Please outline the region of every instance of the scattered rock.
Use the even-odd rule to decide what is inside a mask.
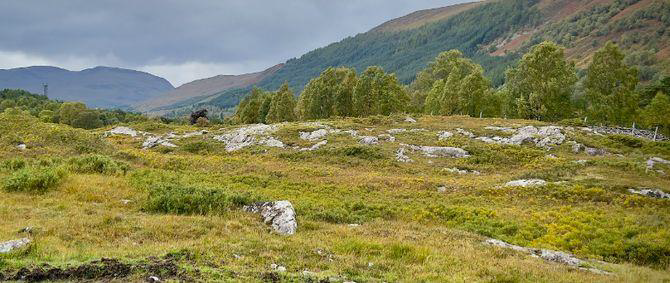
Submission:
[[[427,129],[421,128],[413,128],[415,129],[410,129],[409,132],[416,133],[414,132],[419,132],[428,131]]]
[[[263,219],[264,223],[271,225],[274,230],[280,234],[285,235],[291,235],[295,233],[297,228],[297,222],[295,216],[295,211],[292,205],[289,201],[276,201],[274,202],[262,202],[247,206],[245,206],[243,210],[254,213],[259,213]]]
[[[544,186],[548,184],[545,180],[537,179],[524,179],[520,180],[516,180],[505,183],[505,187],[533,187]]]
[[[389,134],[381,134],[377,136],[380,140],[384,140],[390,142],[395,142],[396,138]]]
[[[254,145],[263,145],[283,148],[285,145],[280,141],[272,137],[266,137],[271,133],[275,132],[277,129],[276,125],[255,124],[245,127],[236,129],[222,135],[216,136],[214,138],[215,140],[223,142],[226,144],[226,151],[230,152]]]
[[[443,132],[439,132],[438,135],[437,134],[439,140],[444,140],[449,138],[453,136],[453,133],[446,131],[441,131]]]
[[[406,163],[413,162],[405,153],[405,149],[406,148],[402,147],[397,150],[396,151],[396,161]]]
[[[34,228],[29,226],[30,227],[25,227],[21,229],[18,231],[20,234],[24,233],[29,234],[33,234]]]
[[[26,144],[22,143],[21,143],[17,145],[17,149],[22,150],[26,150],[27,148]]]
[[[272,263],[274,264],[271,264],[270,268],[275,271],[280,272],[286,272],[286,267],[279,265]]]
[[[553,146],[562,144],[565,140],[565,135],[561,132],[561,128],[556,126],[548,126],[537,128],[533,126],[528,126],[518,129],[514,135],[508,138],[498,137],[480,137],[476,139],[489,143],[494,143],[512,145],[520,145],[527,142],[532,143],[539,147],[548,148]]]
[[[670,164],[670,161],[664,159],[659,157],[653,157],[649,159],[648,159],[646,163],[647,167],[646,166],[647,170],[652,170],[657,163],[664,164]]]
[[[466,136],[470,138],[474,138],[476,137],[472,132],[459,128],[457,128],[456,131],[460,134]]]
[[[607,151],[603,149],[602,149],[586,147],[584,151],[589,155],[594,156],[603,156],[607,154]]]
[[[156,276],[149,276],[147,280],[148,282],[153,283],[157,283],[161,282],[160,278],[159,278]]]
[[[128,135],[132,137],[134,137],[138,136],[139,132],[131,128],[122,126],[121,126],[113,128],[109,131],[106,132],[106,135]]]
[[[31,242],[31,240],[27,238],[23,238],[21,239],[13,240],[2,243],[0,243],[0,254],[4,253],[8,253],[12,251],[13,250],[21,248],[25,246]]]
[[[348,224],[349,227],[359,227],[360,225],[361,224],[353,223],[352,224]]]
[[[461,148],[449,147],[424,146],[409,145],[403,144],[402,145],[407,147],[412,150],[421,151],[425,156],[430,157],[443,157],[458,158],[462,158],[469,157],[469,153]]]
[[[628,191],[633,194],[637,194],[649,197],[663,199],[670,199],[670,193],[666,193],[658,189],[642,189],[638,190],[634,189],[629,189]]]
[[[327,144],[327,140],[323,140],[315,144],[308,148],[304,148],[298,149],[301,151],[313,151],[318,149],[323,146]]]
[[[454,167],[452,168],[444,168],[443,170],[448,172],[460,174],[460,175],[467,174],[479,175],[482,174],[478,171],[473,170],[461,169]]]
[[[300,132],[299,134],[301,139],[306,140],[313,141],[321,139],[328,135],[329,131],[326,129],[321,129],[311,132]]]
[[[304,270],[302,273],[303,276],[306,277],[316,277],[316,273],[315,272],[307,271],[309,270]]]
[[[551,159],[556,159],[557,157],[557,156],[553,154],[549,154],[544,157]]]
[[[441,193],[443,193],[447,191],[447,187],[445,186],[439,186],[438,188],[437,186],[437,191]]]
[[[572,162],[582,165],[585,165],[589,162],[586,160],[577,160]]]
[[[582,127],[581,130],[594,134],[600,134],[598,135],[609,134],[616,134],[631,135],[635,137],[645,139],[654,140],[655,132],[653,131],[637,129],[620,127],[612,127],[596,126],[591,127]],[[670,139],[659,133],[656,133],[656,141],[663,141]]]
[[[132,202],[132,200],[124,199],[122,199],[121,202],[122,204],[126,205]]]
[[[359,142],[359,143],[367,145],[372,145],[377,144],[379,143],[379,139],[377,137],[369,136],[361,136]]]
[[[578,258],[571,254],[563,252],[543,249],[528,248],[510,244],[500,240],[494,239],[489,239],[484,242],[487,244],[499,247],[513,250],[530,254],[532,256],[540,258],[549,261],[563,264],[583,270],[589,271],[594,273],[606,275],[611,273],[598,269],[594,268],[585,268],[580,266],[586,262]]]
[[[404,122],[411,123],[416,123],[417,121],[411,117],[409,116],[405,118]]]
[[[165,146],[168,147],[177,147],[176,145],[167,140],[160,137],[149,137],[143,142],[142,147],[143,149],[147,149],[155,147],[159,145]]]
[[[386,131],[390,134],[396,134],[406,132],[407,130],[403,128],[399,128],[397,129],[390,129]]]
[[[209,132],[205,130],[200,130],[202,131],[197,131],[183,134],[181,137],[183,138],[187,138],[195,136],[204,135],[209,133]]]

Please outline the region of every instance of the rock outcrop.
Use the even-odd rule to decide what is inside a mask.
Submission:
[[[374,145],[379,143],[379,139],[377,137],[371,136],[361,136],[359,140],[359,143],[366,145]]]
[[[295,233],[297,229],[297,224],[295,211],[292,205],[289,201],[276,201],[274,202],[262,202],[247,206],[245,206],[243,210],[254,213],[259,213],[263,219],[264,223],[270,225],[278,233],[284,235],[291,235]]]
[[[548,184],[545,180],[537,179],[523,179],[519,180],[516,180],[505,183],[505,187],[535,187],[544,186]]]
[[[404,144],[400,144],[403,146],[415,151],[419,151],[423,153],[426,157],[438,157],[461,158],[465,158],[470,156],[468,152],[460,148],[450,147],[425,146],[410,145]]]
[[[31,240],[27,238],[21,238],[23,239],[19,239],[0,243],[0,254],[4,253],[8,253],[14,250],[21,248],[25,246],[31,242]]]
[[[105,133],[107,136],[110,135],[127,135],[133,137],[137,137],[142,132],[139,132],[131,128],[122,126],[118,126]]]
[[[413,160],[408,157],[405,153],[405,149],[406,148],[402,147],[395,151],[397,161],[400,162],[406,163],[413,162]]]
[[[653,170],[655,165],[658,164],[670,164],[670,161],[664,159],[659,157],[652,157],[646,161],[646,169],[649,170]]]
[[[325,129],[320,129],[310,132],[300,132],[299,134],[301,139],[305,140],[312,141],[318,140],[323,138],[329,134],[329,130]]]
[[[274,132],[278,129],[276,125],[257,124],[233,130],[221,135],[213,137],[215,140],[223,142],[226,144],[226,151],[230,152],[242,149],[243,148],[254,145],[263,145],[271,147],[277,147],[281,148],[285,147],[284,143],[274,138],[269,136],[269,134]]]
[[[442,131],[437,134],[438,140],[445,140],[453,136],[453,133],[446,131]]]
[[[610,273],[599,269],[593,268],[588,268],[582,267],[586,262],[576,257],[572,254],[558,251],[543,249],[528,248],[510,244],[500,240],[494,239],[489,239],[484,242],[490,245],[513,250],[530,254],[530,255],[549,261],[567,265],[573,267],[583,270],[590,271],[599,274],[610,274]]]
[[[634,189],[627,190],[631,193],[645,196],[654,198],[665,199],[670,199],[670,193],[666,193],[658,189],[642,189],[638,190]]]
[[[161,137],[149,137],[143,142],[142,147],[143,149],[147,149],[155,147],[159,145],[165,146],[168,147],[177,147],[177,146],[168,140]]]

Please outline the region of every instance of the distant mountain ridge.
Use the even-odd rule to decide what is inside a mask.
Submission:
[[[187,83],[159,96],[138,103],[132,106],[136,110],[153,116],[163,114],[163,109],[173,109],[177,108],[191,100],[204,101],[209,97],[231,89],[241,89],[246,88],[258,83],[268,76],[273,74],[283,66],[283,64],[279,64],[260,72],[237,75],[219,75],[212,77],[198,80]]]
[[[77,101],[86,103],[88,107],[109,108],[125,108],[137,102],[158,96],[174,89],[170,82],[163,78],[144,72],[127,69],[101,66],[77,71],[72,71],[61,68],[48,66],[34,66],[10,69],[0,69],[0,89],[21,89],[36,93],[43,94],[43,84],[48,84],[48,98],[66,101]]]

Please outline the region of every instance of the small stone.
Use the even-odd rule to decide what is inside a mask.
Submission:
[[[438,192],[443,193],[447,191],[447,190],[446,186],[439,186],[437,189]]]
[[[19,233],[23,233],[32,234],[33,232],[33,227],[25,227],[21,229],[20,228]]]
[[[3,253],[8,253],[12,251],[13,250],[18,249],[25,246],[31,242],[31,240],[27,238],[23,238],[21,239],[20,239],[9,241],[2,243],[0,243],[0,254]]]
[[[360,225],[361,224],[353,223],[352,224],[348,224],[349,227],[359,227]]]
[[[405,118],[404,122],[411,123],[416,123],[417,121],[411,117],[410,118],[409,116]]]
[[[658,189],[642,189],[638,190],[634,189],[627,190],[631,193],[645,196],[654,198],[665,199],[670,199],[670,193],[666,193]]]
[[[26,150],[27,148],[26,144],[22,143],[20,144],[18,144],[17,147],[19,150]]]
[[[441,140],[445,140],[453,136],[453,133],[447,131],[443,131],[438,133],[438,139]]]
[[[147,281],[152,283],[156,283],[161,282],[160,278],[159,278],[155,276],[150,276]]]
[[[400,129],[390,129],[386,131],[390,134],[396,134],[404,132],[408,131],[407,130],[403,128],[398,128]]]
[[[292,205],[289,201],[277,201],[275,202],[263,202],[257,203],[244,207],[244,210],[253,213],[260,213],[261,216],[266,224],[270,224],[276,232],[282,235],[291,235],[295,233],[297,229],[297,224],[295,211]]]
[[[457,128],[456,131],[460,134],[466,136],[470,138],[474,138],[476,137],[472,132],[459,128]]]
[[[122,204],[126,205],[132,202],[132,200],[122,199],[121,202]]]
[[[327,144],[327,140],[323,140],[315,144],[308,148],[301,148],[298,150],[303,151],[313,151],[318,149],[323,146]]]
[[[304,270],[302,273],[303,276],[308,277],[314,277],[317,275],[315,274],[317,273],[306,270]]]
[[[405,148],[401,147],[396,152],[396,160],[399,162],[407,163],[412,162],[414,161],[408,157],[405,153]]]
[[[379,143],[379,139],[377,137],[369,136],[362,136],[359,141],[359,143],[367,145],[372,145],[377,144]]]
[[[299,134],[301,139],[306,140],[312,141],[324,138],[328,134],[328,130],[324,129],[320,129],[312,132],[300,132]]]
[[[287,268],[286,270],[286,267],[282,266],[278,266],[276,270],[279,272],[286,272]]]
[[[548,184],[545,180],[537,179],[524,179],[520,180],[516,180],[505,183],[505,187],[535,187],[544,186]]]

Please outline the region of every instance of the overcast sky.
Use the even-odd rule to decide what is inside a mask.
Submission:
[[[237,74],[259,71],[351,35],[364,32],[383,22],[420,9],[439,7],[470,1],[463,0],[180,0],[0,0],[0,69],[40,65],[51,65],[73,70],[79,70],[100,65],[138,69],[164,77],[176,86],[193,80],[221,74]]]

